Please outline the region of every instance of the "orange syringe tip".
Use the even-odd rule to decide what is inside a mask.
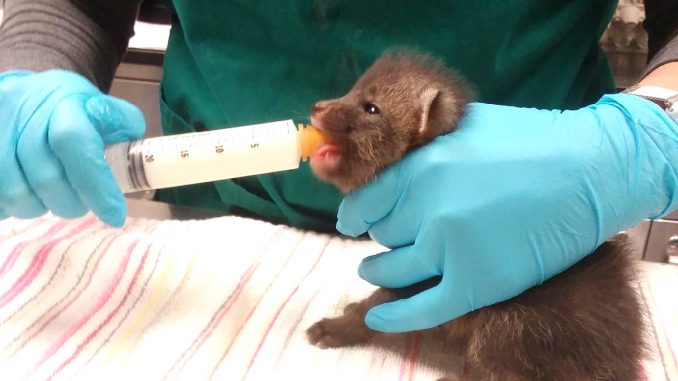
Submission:
[[[301,152],[301,159],[305,161],[314,154],[317,149],[330,142],[327,136],[318,129],[310,125],[299,124],[298,127]]]

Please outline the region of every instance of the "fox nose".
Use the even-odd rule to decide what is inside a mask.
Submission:
[[[312,115],[316,115],[321,113],[325,111],[326,110],[326,106],[324,102],[317,102],[312,106],[311,113]]]

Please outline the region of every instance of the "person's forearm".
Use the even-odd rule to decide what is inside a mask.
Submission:
[[[637,84],[641,85],[652,85],[671,89],[678,90],[678,62],[670,62],[657,67],[656,69],[649,73]]]
[[[4,6],[4,19],[0,29],[0,72],[16,69],[39,71],[57,68],[71,70],[83,75],[105,91],[110,87],[115,71],[125,52],[129,39],[132,35],[134,22],[141,0],[6,0]]]

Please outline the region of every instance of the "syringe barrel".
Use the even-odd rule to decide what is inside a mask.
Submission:
[[[106,148],[106,159],[123,193],[193,184],[286,170],[298,168],[301,156],[299,134],[292,120],[288,120],[227,129],[144,139],[112,145]]]
[[[132,180],[131,175],[138,175],[139,171],[130,170],[130,166],[134,165],[133,155],[130,151],[131,145],[134,143],[143,142],[143,140],[136,140],[138,141],[119,143],[105,148],[105,158],[108,163],[115,178],[122,192],[126,194],[127,193],[152,189],[150,186],[144,187],[134,183]],[[141,175],[143,175],[143,166],[141,170]]]

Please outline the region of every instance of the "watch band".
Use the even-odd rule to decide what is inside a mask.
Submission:
[[[623,91],[625,93],[640,96],[657,104],[665,110],[669,109],[678,102],[678,91],[655,86],[643,86],[635,85]]]
[[[655,86],[643,86],[635,85],[622,92],[624,93],[639,96],[651,101],[659,106],[678,124],[678,91]]]

